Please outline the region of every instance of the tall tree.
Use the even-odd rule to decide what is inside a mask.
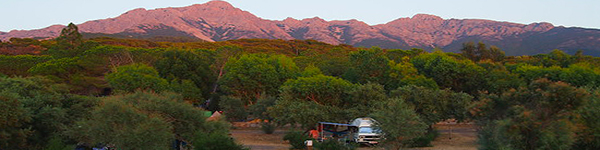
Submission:
[[[78,28],[75,24],[71,23],[69,23],[68,26],[61,30],[61,32],[60,36],[56,39],[59,45],[63,46],[67,46],[63,48],[69,49],[73,49],[80,45],[82,42],[82,35],[79,33]]]

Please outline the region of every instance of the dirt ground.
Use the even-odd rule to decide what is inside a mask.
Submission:
[[[434,147],[410,148],[414,150],[477,150],[476,138],[477,139],[475,127],[471,124],[447,124],[441,123],[434,126],[441,133],[436,140],[432,142],[433,146]],[[260,128],[252,127],[245,127],[231,130],[232,137],[239,143],[253,150],[288,150],[290,146],[287,142],[282,140],[284,135],[287,130],[283,129],[278,129],[272,134],[264,134]],[[373,150],[378,148],[363,146],[358,150]]]

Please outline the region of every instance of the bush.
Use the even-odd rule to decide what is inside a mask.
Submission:
[[[222,96],[220,99],[219,103],[219,107],[224,111],[224,114],[228,120],[229,121],[240,121],[245,120],[248,115],[243,103],[240,98],[233,97],[229,96]]]
[[[357,149],[358,145],[357,144],[353,144],[345,143],[335,140],[333,140],[329,139],[331,140],[326,140],[322,142],[318,142],[314,144],[314,148],[318,150],[352,150]]]
[[[436,130],[429,130],[426,134],[420,137],[412,139],[410,142],[411,143],[409,147],[429,147],[434,146],[431,144],[431,140],[432,141],[439,136],[439,132]]]
[[[308,136],[299,131],[291,131],[287,133],[286,134],[282,140],[289,141],[290,145],[292,146],[291,149],[302,149],[306,148],[306,145],[304,143],[306,140],[311,139]]]
[[[223,134],[216,132],[210,133],[198,132],[194,138],[193,140],[194,150],[246,150],[249,148],[245,148],[241,145],[238,145],[233,139],[225,134]]]
[[[58,136],[54,136],[49,140],[47,145],[45,149],[43,150],[73,150],[74,148],[74,146],[65,144],[63,140],[59,137]]]
[[[276,128],[275,124],[274,124],[270,122],[263,122],[262,124],[261,122],[261,127],[262,131],[266,134],[272,134],[274,132]]]

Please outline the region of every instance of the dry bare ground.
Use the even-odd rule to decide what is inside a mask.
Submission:
[[[432,147],[412,148],[414,150],[477,150],[476,138],[477,140],[475,126],[471,124],[447,124],[441,123],[434,126],[440,132],[440,136],[436,140],[431,143],[435,146]],[[272,134],[264,134],[260,128],[254,127],[242,127],[231,131],[232,137],[239,143],[253,150],[288,150],[290,146],[287,142],[282,140],[283,137],[287,131],[286,129],[278,129]],[[377,148],[363,146],[358,150],[368,150],[377,149]]]

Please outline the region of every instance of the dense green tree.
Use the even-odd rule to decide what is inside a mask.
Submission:
[[[421,74],[436,81],[437,85],[443,88],[450,88],[455,91],[460,92],[465,92],[471,94],[477,94],[479,89],[482,89],[482,86],[485,86],[482,74],[486,71],[482,67],[478,66],[469,60],[458,60],[440,51],[437,51],[432,53],[427,54],[423,54],[411,59],[411,62],[418,71]]]
[[[396,62],[401,62],[403,61],[405,57],[412,58],[421,54],[425,53],[426,52],[422,49],[415,48],[408,50],[395,49],[392,49],[388,50],[385,52],[387,57],[391,60],[392,60]]]
[[[191,80],[197,87],[201,89],[201,95],[208,95],[214,83],[215,79],[210,67],[212,62],[214,62],[214,56],[213,52],[206,50],[196,50],[192,51],[188,50],[168,50],[162,53],[162,57],[156,62],[154,66],[158,71],[160,76],[168,80]]]
[[[575,110],[579,109],[588,97],[589,94],[584,90],[576,88],[562,82],[552,82],[546,79],[541,79],[533,82],[527,87],[523,87],[515,90],[511,90],[499,95],[492,94],[473,104],[471,110],[471,114],[478,120],[480,125],[484,128],[480,129],[479,140],[482,149],[569,149],[575,141],[575,133],[576,129],[574,126]]]
[[[499,94],[511,89],[515,89],[521,86],[525,86],[526,85],[524,80],[520,78],[518,74],[511,73],[505,66],[500,63],[495,62],[488,60],[483,60],[477,64],[482,67],[486,70],[483,74],[484,81],[486,86],[484,86],[479,90],[483,92]]]
[[[132,64],[118,67],[116,71],[107,75],[106,74],[106,79],[112,88],[119,91],[130,92],[137,90],[151,90],[159,92],[168,89],[168,82],[164,79],[160,78],[157,71],[153,68],[149,66],[142,64]]]
[[[558,66],[546,67],[541,66],[523,65],[518,66],[513,72],[517,74],[523,78],[527,81],[533,81],[542,78],[546,78],[553,81],[561,81],[569,83],[575,86],[598,86],[600,82],[600,74],[595,71],[587,65],[583,63],[578,64],[574,64],[566,68],[562,68]]]
[[[368,82],[372,82],[382,84],[386,83],[387,79],[387,74],[390,69],[389,64],[389,59],[385,55],[381,49],[376,47],[368,50],[361,50],[349,53],[350,68],[346,74],[344,74],[344,79],[351,81],[355,83],[359,83],[363,84]]]
[[[243,146],[236,143],[235,140],[225,134],[215,133],[207,133],[199,132],[195,137],[193,141],[194,145],[194,150],[247,150],[248,148],[243,147]]]
[[[346,102],[344,100],[348,97],[347,92],[355,88],[355,85],[349,82],[339,78],[329,76],[321,75],[309,77],[301,77],[294,79],[289,80],[282,85],[281,90],[281,97],[285,99],[307,101],[311,101],[321,105],[336,106],[340,106],[345,105]]]
[[[243,52],[242,48],[238,46],[224,46],[215,50],[215,62],[211,65],[211,69],[212,69],[214,75],[216,75],[216,80],[214,83],[211,93],[213,93],[217,92],[218,86],[218,84],[225,73],[225,67],[227,62],[231,59],[237,59]]]
[[[202,90],[197,87],[192,80],[172,80],[169,85],[168,90],[177,93],[181,94],[183,96],[184,100],[189,101],[195,103],[201,103],[203,99],[202,94]]]
[[[31,115],[22,105],[16,98],[12,98],[5,93],[1,93],[0,96],[0,114],[0,147],[8,149],[23,149],[27,148],[28,144],[27,138],[30,136],[33,131],[26,127],[27,123],[31,122]]]
[[[447,89],[443,90],[426,88],[424,87],[411,85],[407,86],[401,87],[396,90],[392,91],[390,95],[392,97],[399,97],[403,99],[408,104],[414,107],[414,111],[418,114],[425,124],[430,126],[438,122],[448,119],[456,119],[461,120],[466,119],[467,111],[473,97],[467,94],[463,93],[456,93]]]
[[[432,88],[437,90],[438,86],[435,81],[431,79],[419,74],[418,71],[410,61],[410,57],[404,57],[400,62],[396,63],[391,60],[389,64],[391,68],[388,74],[389,78],[385,85],[388,90],[393,90],[399,87],[407,85],[414,85]]]
[[[230,96],[222,96],[219,101],[219,106],[220,110],[222,110],[224,114],[229,121],[244,121],[247,117],[248,116],[248,112],[244,106],[244,102],[239,98]]]
[[[185,141],[191,141],[198,132],[225,134],[224,128],[220,127],[215,128],[210,124],[205,122],[204,111],[184,102],[180,96],[175,94],[158,94],[138,91],[132,94],[112,96],[102,99],[102,104],[93,110],[92,114],[89,118],[79,121],[72,130],[71,135],[82,141],[93,143],[99,142],[113,144],[118,148],[127,149],[164,149],[168,148],[173,140],[177,139]]]
[[[576,133],[577,137],[577,141],[572,149],[584,149],[589,150],[596,149],[600,149],[600,120],[596,117],[600,116],[600,91],[596,90],[591,90],[592,94],[589,100],[585,102],[581,108],[576,112],[579,114],[579,118],[577,120],[580,125],[578,130]]]
[[[375,83],[369,83],[365,84],[359,85],[357,87],[349,91],[348,90],[349,97],[347,101],[342,108],[346,108],[349,117],[357,118],[360,117],[364,117],[368,114],[372,113],[379,103],[387,100],[386,91],[382,85]]]
[[[141,113],[133,107],[122,101],[116,100],[111,100],[107,101],[104,101],[102,105],[92,113],[91,119],[78,122],[75,131],[82,135],[75,135],[78,140],[93,143],[108,143],[113,144],[117,147],[123,149],[141,150],[146,149],[167,149],[171,141],[175,137],[171,133],[172,128],[167,121],[163,120],[157,115],[153,115]]]
[[[6,75],[13,76],[25,76],[29,75],[29,74],[28,70],[38,64],[43,63],[52,59],[52,57],[50,56],[44,56],[22,55],[10,56],[4,55],[0,55],[0,72]]]
[[[506,56],[504,51],[503,51],[499,48],[495,46],[490,46],[489,51],[490,55],[486,57],[489,59],[495,62],[500,62],[504,60]]]
[[[272,117],[274,122],[280,125],[284,125],[288,124],[299,125],[304,129],[308,129],[315,126],[319,122],[345,122],[353,118],[347,116],[343,109],[338,107],[330,106],[319,104],[313,101],[302,101],[290,99],[278,99],[275,105],[268,109],[267,113]]]
[[[70,94],[66,86],[57,84],[47,79],[39,77],[19,78],[0,78],[0,95],[3,99],[3,104],[9,105],[14,107],[3,107],[3,109],[11,112],[1,114],[10,115],[13,117],[6,116],[12,120],[3,123],[8,126],[1,129],[9,129],[8,135],[3,133],[1,140],[5,140],[5,136],[17,143],[10,143],[10,147],[21,149],[40,149],[44,147],[51,138],[57,136],[63,139],[68,139],[67,137],[61,136],[65,130],[77,120],[85,116],[89,116],[89,109],[97,104],[95,99]]]
[[[426,132],[427,124],[423,123],[420,118],[418,114],[413,110],[412,106],[406,103],[400,98],[393,98],[379,103],[375,111],[371,115],[376,121],[376,127],[380,129],[385,135],[385,139],[384,143],[391,149],[401,149],[402,147],[406,147],[411,144],[410,140],[422,136]]]
[[[502,61],[505,57],[505,52],[501,50],[497,47],[495,46],[491,46],[488,48],[485,43],[480,42],[475,46],[475,42],[466,42],[468,43],[463,43],[463,46],[461,50],[461,55],[475,62],[477,62],[481,60],[487,60],[496,61],[494,62]]]
[[[269,114],[268,111],[269,108],[275,105],[276,100],[277,102],[277,97],[271,96],[264,94],[258,99],[256,104],[249,107],[249,112],[251,112],[253,116],[259,119],[270,120],[274,119],[273,118],[272,115]]]
[[[73,49],[80,45],[82,42],[82,35],[79,33],[78,28],[75,24],[71,23],[69,23],[68,26],[61,30],[60,36],[56,38],[57,42],[57,44],[61,46],[61,48],[69,49]]]
[[[230,59],[225,66],[225,74],[219,82],[221,82],[221,89],[235,97],[240,97],[247,105],[251,105],[255,103],[256,99],[260,97],[263,93],[272,95],[276,95],[278,92],[278,88],[288,79],[294,78],[299,74],[299,69],[291,59],[282,55],[261,55],[251,54],[242,56],[238,59]]]

